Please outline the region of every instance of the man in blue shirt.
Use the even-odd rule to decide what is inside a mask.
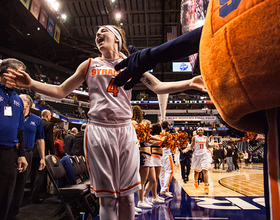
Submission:
[[[14,84],[7,81],[3,74],[6,73],[8,68],[12,69],[16,71],[25,70],[26,66],[21,61],[9,58],[11,59],[0,60],[0,133],[0,220],[6,219],[6,216],[11,202],[16,180],[17,169],[21,173],[25,171],[28,165],[25,157],[24,130],[24,126],[23,103],[20,97],[15,92],[13,89]]]
[[[39,154],[41,159],[40,164],[39,170],[43,170],[45,167],[45,146],[44,137],[45,137],[41,118],[35,115],[30,112],[33,102],[32,98],[26,94],[21,94],[20,97],[22,99],[24,106],[23,115],[24,113],[24,131],[25,149],[26,153],[25,156],[29,165],[26,171],[22,173],[17,173],[16,185],[14,191],[12,201],[9,210],[8,215],[8,219],[16,219],[16,215],[19,213],[19,209],[24,195],[24,188],[26,180],[30,173],[33,155],[33,149],[35,141],[36,141]]]

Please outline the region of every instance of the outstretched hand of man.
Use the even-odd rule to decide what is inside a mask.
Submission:
[[[163,63],[168,62],[191,55],[198,52],[199,48],[199,44],[201,36],[202,31],[202,27],[199,28],[184,34],[170,41],[164,43],[156,47],[152,48],[147,48],[138,51],[135,47],[129,45],[129,50],[131,54],[128,58],[125,59],[115,66],[115,68],[117,71],[122,69],[126,67],[127,68],[117,75],[115,79],[115,84],[118,86],[123,86],[127,90],[132,88],[141,78],[143,74],[147,71],[152,69],[159,63]]]
[[[150,53],[151,48],[146,48],[142,50],[137,50],[134,46],[130,45],[128,48],[130,53],[130,56],[126,59],[125,59],[116,65],[115,68],[117,71],[122,69],[126,67],[126,69],[124,70],[116,76],[115,81],[114,81],[117,86],[123,86],[127,90],[131,89],[135,84],[139,82],[143,74],[147,71],[152,69],[158,64],[149,59]]]

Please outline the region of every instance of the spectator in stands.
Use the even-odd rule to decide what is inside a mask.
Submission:
[[[16,71],[25,70],[26,66],[20,61],[15,59],[10,58],[8,59],[0,60],[0,122],[1,120],[0,127],[0,219],[6,219],[6,216],[11,203],[16,181],[17,172],[22,173],[27,169],[28,164],[25,157],[24,127],[24,113],[23,115],[24,105],[21,99],[15,92],[13,88],[15,85],[6,80],[2,73],[7,73],[8,68],[12,69]]]
[[[53,138],[55,150],[55,155],[60,159],[64,156],[66,155],[63,149],[63,144],[64,146],[62,135],[62,131],[60,129],[56,128],[53,133]]]
[[[219,154],[219,164],[218,169],[222,163],[222,168],[224,171],[225,167],[224,168],[225,160],[225,153],[224,146],[222,145],[220,145]]]
[[[24,104],[24,109],[23,111],[25,119],[24,122],[24,129],[25,149],[26,153],[25,154],[26,159],[29,165],[24,173],[18,173],[16,179],[16,183],[11,204],[9,210],[8,215],[8,219],[16,219],[16,215],[19,213],[19,209],[24,195],[25,184],[30,173],[32,165],[33,155],[33,150],[38,150],[41,158],[40,163],[39,169],[42,170],[45,168],[45,152],[44,133],[42,121],[39,117],[35,115],[30,112],[33,102],[32,98],[26,94],[21,94],[20,97]],[[34,144],[36,140],[37,147],[34,149]]]
[[[75,118],[79,118],[79,113],[77,108],[75,111]]]
[[[78,133],[78,129],[75,127],[74,126],[71,130],[71,133],[66,135],[64,138],[64,146],[63,148],[65,153],[69,155],[71,154],[71,150],[73,146],[74,140],[75,135]]]
[[[81,127],[80,133],[79,131],[74,137],[73,142],[73,147],[72,147],[70,155],[74,155],[79,156],[81,155],[84,156],[83,141],[84,143],[84,132],[86,128],[86,124],[82,124]]]

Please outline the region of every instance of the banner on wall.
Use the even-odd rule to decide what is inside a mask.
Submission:
[[[37,20],[38,20],[40,10],[41,4],[39,0],[32,0],[31,6],[30,7],[30,11]]]
[[[49,34],[53,37],[54,33],[54,31],[55,21],[53,20],[51,16],[49,16],[48,21],[47,30]]]
[[[57,43],[59,44],[60,40],[60,35],[61,31],[60,27],[56,24],[55,25],[54,38]]]
[[[28,11],[30,4],[30,0],[20,0],[22,3],[27,9]]]
[[[46,11],[43,7],[41,7],[41,11],[39,21],[44,28],[47,29],[48,17],[48,15]]]
[[[193,30],[204,25],[204,23],[208,6],[210,0],[181,0],[181,16],[182,32],[183,34]],[[196,58],[197,58],[197,54],[193,54],[195,55],[190,55],[189,58],[192,68],[194,67]]]

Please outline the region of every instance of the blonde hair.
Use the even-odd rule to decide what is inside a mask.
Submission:
[[[143,120],[142,110],[140,106],[136,105],[134,106],[132,106],[133,113],[133,117],[132,120],[134,120],[138,123],[141,123]]]
[[[150,120],[144,119],[143,118],[142,123],[145,123],[148,127],[152,127],[150,126],[152,125]]]

